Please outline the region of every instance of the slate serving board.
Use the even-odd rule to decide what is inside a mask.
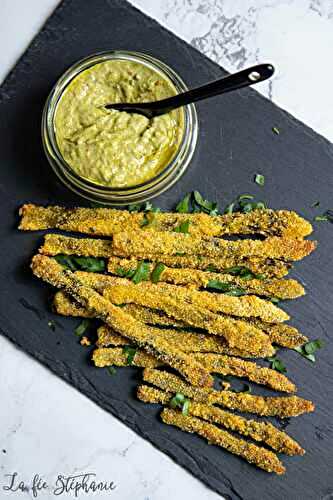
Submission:
[[[1,237],[0,326],[2,333],[57,374],[167,454],[214,490],[231,499],[333,499],[332,384],[332,344],[331,340],[333,287],[332,244],[333,227],[328,223],[317,224],[314,235],[320,242],[318,250],[297,266],[294,275],[304,283],[308,290],[307,296],[284,306],[292,315],[294,324],[311,338],[323,338],[327,346],[319,353],[317,363],[313,365],[293,352],[283,352],[281,356],[288,368],[288,374],[298,385],[300,395],[313,400],[317,406],[316,412],[286,422],[286,428],[308,451],[304,457],[282,458],[288,469],[285,477],[277,477],[258,470],[215,446],[209,446],[201,439],[161,424],[158,419],[158,407],[145,405],[135,400],[135,389],[141,373],[132,368],[119,370],[114,378],[105,371],[96,369],[89,363],[89,353],[79,345],[73,330],[78,321],[56,317],[50,311],[48,300],[52,290],[31,276],[28,260],[41,242],[41,234],[16,231],[18,207],[25,202],[74,205],[84,203],[57,182],[43,154],[40,136],[40,123],[42,108],[48,92],[59,75],[73,62],[96,51],[111,49],[126,49],[147,52],[163,60],[181,74],[190,87],[225,75],[224,70],[126,2],[119,0],[65,0],[55,11],[1,87],[0,92]],[[199,189],[208,198],[218,200],[222,207],[240,193],[251,192],[264,199],[273,207],[294,209],[309,218],[332,206],[333,178],[333,145],[251,89],[199,104],[200,137],[198,147],[191,167],[178,184],[155,201],[159,206],[170,209],[188,190]],[[252,178],[255,172],[263,173],[267,180],[264,188],[255,185]],[[56,331],[52,333],[47,324],[51,319],[56,322]],[[316,199],[322,201],[319,209],[309,208]],[[272,127],[280,128],[280,136],[272,133]]]

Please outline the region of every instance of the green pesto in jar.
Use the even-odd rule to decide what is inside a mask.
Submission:
[[[55,131],[57,143],[61,154],[70,167],[80,176],[102,186],[117,187],[128,187],[143,183],[154,177],[166,167],[176,154],[184,134],[184,116],[182,108],[156,118],[150,119],[140,115],[105,109],[104,104],[121,102],[145,102],[163,99],[175,95],[177,91],[171,82],[149,67],[133,61],[123,60],[110,60],[95,65],[81,73],[72,80],[63,93],[58,103],[55,116]]]

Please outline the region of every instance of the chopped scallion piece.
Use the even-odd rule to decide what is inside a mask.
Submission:
[[[109,366],[108,368],[107,366],[107,369],[110,375],[114,375],[116,374],[116,370],[113,366]]]
[[[181,409],[183,415],[188,415],[189,410],[190,402],[182,393],[176,393],[175,395],[169,402],[170,407],[174,409],[178,408]]]
[[[174,232],[186,234],[189,232],[190,221],[188,220],[183,222],[180,225],[174,228]]]
[[[317,350],[323,347],[324,347],[324,343],[321,339],[317,339],[317,340],[307,342],[301,346],[294,348],[294,350],[298,352],[304,357],[310,361],[314,363],[315,361],[315,357],[314,355]]]
[[[163,272],[166,266],[162,263],[157,263],[154,268],[151,274],[151,280],[153,283],[157,283],[160,279],[161,275]]]
[[[257,173],[255,176],[255,181],[258,185],[263,186],[264,186],[265,182],[265,178],[264,175],[260,174]]]
[[[176,208],[176,212],[181,213],[190,213],[191,211],[191,193],[189,193],[177,204]]]
[[[89,327],[90,325],[90,319],[86,318],[87,319],[82,320],[80,324],[75,328],[74,333],[78,336],[82,336]]]
[[[127,360],[126,361],[127,365],[132,365],[136,354],[137,350],[135,347],[129,346],[124,346],[123,349],[123,353],[127,356]]]
[[[89,272],[103,272],[105,269],[105,261],[102,259],[97,258],[93,257],[72,257],[79,268],[80,269]]]
[[[144,261],[140,261],[137,266],[136,270],[131,279],[132,279],[133,283],[137,284],[141,282],[142,281],[147,281],[149,278],[149,265],[148,263]]]
[[[287,371],[286,367],[285,366],[282,361],[275,356],[267,358],[268,360],[271,364],[271,368],[281,373],[286,373]]]

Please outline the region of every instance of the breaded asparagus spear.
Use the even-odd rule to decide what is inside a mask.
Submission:
[[[193,353],[212,353],[227,354],[231,356],[237,356],[246,357],[246,354],[236,348],[230,348],[224,339],[214,336],[189,331],[170,329],[159,329],[155,328],[154,333],[169,342],[175,345],[184,352]],[[106,325],[102,325],[97,331],[98,337],[96,344],[99,347],[107,347],[111,345],[128,345],[129,341],[124,337],[122,338]]]
[[[202,213],[193,214],[163,213],[148,214],[140,213],[131,213],[127,211],[103,208],[76,208],[72,209],[56,206],[43,207],[30,204],[21,206],[20,213],[22,217],[19,228],[23,230],[58,229],[96,235],[109,236],[124,229],[136,231],[140,229],[151,231],[172,231],[184,221],[190,221],[189,231],[194,234],[200,234],[210,236],[215,236],[227,234],[260,234],[266,236],[273,235],[300,238],[306,236],[312,232],[311,224],[292,211],[280,210],[276,211],[268,209],[264,210],[255,210],[249,213],[238,213],[212,217]],[[151,224],[145,224],[146,218],[151,216]]]
[[[273,258],[288,261],[300,260],[310,253],[315,249],[316,242],[311,240],[303,240],[272,237],[265,240],[240,240],[232,241],[215,238],[207,239],[187,234],[168,232],[157,232],[151,233],[143,231],[137,232],[123,232],[114,234],[112,240],[108,240],[80,238],[75,238],[54,234],[46,234],[44,244],[40,249],[40,253],[47,255],[55,255],[59,253],[82,255],[88,255],[96,257],[109,257],[115,254],[124,252],[134,255],[145,255],[148,260],[150,255],[169,255],[174,256],[180,253],[188,255],[203,256],[215,259],[228,257],[236,255],[240,257],[244,256],[248,257]]]
[[[283,347],[286,347],[292,349],[296,347],[300,346],[308,341],[308,338],[299,332],[296,328],[286,324],[272,324],[264,322],[258,319],[249,319],[250,323],[262,330],[267,334],[271,342]]]
[[[226,428],[243,435],[249,437],[258,442],[265,443],[277,452],[286,454],[291,456],[302,455],[306,452],[301,446],[286,433],[278,429],[270,423],[266,422],[259,422],[255,420],[242,417],[216,407],[191,401],[187,410],[189,415],[201,418],[210,422],[222,425]],[[137,396],[141,401],[148,403],[159,403],[167,405],[172,397],[172,393],[165,392],[150,386],[142,385],[138,387]]]
[[[135,257],[153,262],[160,262],[171,267],[204,270],[213,266],[217,270],[221,272],[226,271],[232,267],[239,266],[247,267],[251,272],[264,274],[267,277],[277,277],[281,278],[287,274],[291,264],[277,259],[266,258],[266,257],[230,255],[222,257],[213,257],[190,255],[166,255],[153,253],[151,254],[146,254],[137,253]],[[114,249],[111,240],[105,240],[76,238],[60,235],[51,235],[46,235],[44,243],[40,250],[40,252],[46,255],[54,255],[61,254],[108,258],[114,254],[123,257],[130,257],[132,253],[125,248],[120,249]]]
[[[305,295],[304,287],[294,279],[247,279],[227,273],[220,273],[209,271],[204,271],[196,269],[182,268],[179,269],[165,266],[159,276],[159,281],[176,285],[188,286],[196,288],[208,288],[211,281],[218,281],[232,287],[243,289],[244,293],[269,297],[275,297],[279,299],[292,299]],[[108,271],[113,274],[118,275],[120,269],[128,271],[135,270],[140,262],[137,258],[124,259],[120,257],[113,256],[108,259]],[[156,264],[150,263],[149,266],[150,279],[152,279],[153,272]]]
[[[268,472],[274,472],[281,475],[285,472],[285,468],[278,458],[273,452],[241,439],[237,438],[228,432],[219,428],[215,425],[204,421],[198,418],[191,416],[186,416],[178,411],[169,408],[165,408],[161,414],[162,421],[167,424],[176,426],[185,432],[196,433],[207,440],[211,444],[218,445],[232,453],[241,457],[260,468]]]
[[[38,251],[44,255],[53,256],[59,254],[86,256],[106,258],[113,254],[113,244],[111,240],[80,238],[71,237],[58,234],[49,233],[45,235],[43,246]]]
[[[227,375],[231,375],[236,377],[245,378],[258,384],[267,386],[277,391],[287,392],[290,393],[296,391],[296,386],[283,374],[269,368],[260,366],[253,362],[237,358],[237,357],[211,353],[194,353],[193,355],[194,359],[201,363],[212,373]]]
[[[292,349],[301,345],[308,341],[308,338],[300,333],[296,328],[285,324],[272,324],[250,318],[248,321],[266,333],[272,343]],[[185,323],[167,316],[162,312],[144,307],[134,304],[123,304],[123,309],[137,319],[151,325],[170,326],[181,328],[187,325]],[[57,292],[55,296],[54,303],[55,312],[65,316],[91,317],[91,313],[74,302],[64,292]],[[94,283],[97,275],[90,273],[78,272],[78,274],[86,283],[86,278],[89,285],[94,287]],[[230,348],[226,353],[242,357],[252,357],[248,352]],[[212,348],[207,350],[213,352]],[[105,279],[109,278],[105,275]]]
[[[162,283],[154,284],[149,281],[139,283],[136,287],[144,293],[147,291],[160,294],[167,297],[170,296],[174,299],[195,306],[206,308],[211,311],[217,313],[221,312],[226,315],[244,318],[258,318],[266,322],[275,323],[286,321],[290,318],[284,311],[276,306],[272,303],[255,296],[246,296],[236,297],[223,294],[192,290],[186,287]],[[126,279],[93,273],[92,277],[89,279],[89,283],[100,292],[107,286],[120,285],[127,285],[133,287],[132,282]]]
[[[45,281],[59,288],[63,289],[88,309],[92,310],[94,314],[111,327],[118,333],[129,338],[148,352],[155,355],[164,362],[177,370],[192,384],[196,386],[209,387],[213,384],[213,378],[205,368],[200,364],[191,359],[186,353],[170,345],[164,340],[151,333],[149,327],[143,323],[135,319],[120,308],[115,306],[90,287],[86,286],[75,274],[68,270],[64,270],[55,260],[41,255],[36,255],[32,261],[32,269],[35,275],[41,278]]]
[[[205,271],[213,268],[218,272],[227,272],[236,266],[240,266],[248,268],[252,273],[265,275],[266,278],[281,278],[287,275],[292,266],[291,264],[278,259],[265,258],[253,256],[249,256],[229,255],[225,257],[218,258],[214,258],[198,255],[187,255],[183,254],[173,255],[137,253],[135,257],[141,260],[149,261],[153,263],[162,263],[173,268],[179,269],[183,268],[201,270]],[[121,251],[117,248],[114,252],[115,256],[131,258],[132,254],[125,247]]]
[[[185,303],[180,303],[169,296],[165,296],[155,292],[151,292],[145,289],[141,289],[133,284],[127,284],[125,285],[118,285],[106,288],[103,295],[109,300],[115,304],[134,303],[150,308],[163,310],[167,315],[183,321],[190,326],[204,329],[213,334],[223,336],[231,347],[235,347],[248,352],[253,355],[263,356],[264,353],[275,352],[266,334],[251,325],[245,321],[226,316],[221,316],[201,307]],[[268,356],[271,354],[264,354]]]
[[[187,255],[199,255],[214,258],[218,258],[232,256],[255,256],[263,258],[276,258],[285,261],[295,261],[300,260],[312,252],[316,246],[316,242],[311,240],[303,240],[288,238],[271,237],[264,240],[252,240],[248,239],[231,241],[217,238],[213,238],[207,239],[187,234],[172,232],[155,232],[152,234],[145,232],[123,232],[114,234],[113,238],[112,247],[115,254],[125,251],[133,255],[147,255],[148,260],[150,254],[167,255],[176,255],[183,252]]]
[[[128,360],[128,356],[123,348],[113,347],[115,348],[98,348],[94,350],[92,355],[92,359],[96,367],[102,368],[108,366],[115,366],[122,367],[131,365],[133,366],[145,368],[148,367],[155,368],[159,366],[163,366],[163,363],[154,356],[142,350],[136,349],[133,359],[129,364]]]
[[[272,303],[268,301],[252,295],[236,297],[218,293],[194,290],[184,287],[162,283],[154,284],[150,282],[142,282],[141,287],[153,292],[160,293],[171,296],[177,300],[191,304],[200,306],[214,312],[244,318],[259,318],[263,321],[271,323],[276,323],[283,322],[290,319],[287,313]]]
[[[217,391],[213,389],[204,389],[192,387],[177,376],[167,372],[151,368],[146,368],[143,372],[143,380],[165,391],[173,393],[181,393],[197,402],[208,404],[215,404],[243,412],[252,413],[263,416],[277,416],[284,418],[300,415],[314,410],[314,404],[310,401],[301,398],[296,396],[272,397],[266,397],[243,393],[236,393],[229,391]]]
[[[147,324],[165,326],[170,326],[179,328],[186,326],[184,323],[168,317],[160,311],[150,309],[134,304],[124,304],[122,306],[125,311],[137,319]],[[57,291],[54,297],[53,303],[54,311],[59,314],[65,316],[84,317],[88,318],[93,317],[93,313],[85,309],[72,299],[69,295],[62,291]],[[78,276],[83,279],[87,285],[95,288],[90,279],[87,283],[82,276]]]
[[[267,386],[275,390],[283,392],[295,392],[297,387],[284,375],[272,369],[259,366],[255,363],[243,360],[238,358],[225,355],[208,353],[192,353],[193,358],[204,365],[211,373],[226,375],[231,375],[236,377],[245,378],[258,384]],[[99,348],[94,350],[93,355],[93,361],[97,367],[102,367],[115,365],[118,366],[128,366],[127,356],[123,349],[114,347],[116,348]],[[153,356],[139,349],[137,349],[133,358],[132,365],[145,368],[154,368],[163,366],[163,363]]]
[[[97,330],[97,336],[96,347],[123,346],[128,346],[132,342],[127,338],[117,333],[113,329],[106,325],[101,325]]]

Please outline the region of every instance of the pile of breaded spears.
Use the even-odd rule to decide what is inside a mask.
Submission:
[[[305,239],[312,231],[311,224],[292,211],[264,209],[221,215],[209,215],[205,213],[151,213],[103,208],[66,208],[58,206],[44,207],[28,204],[20,209],[20,230],[61,230],[47,234],[38,255],[33,256],[31,268],[34,274],[58,289],[54,298],[54,310],[61,315],[88,318],[98,318],[101,322],[92,359],[96,367],[135,366],[143,368],[143,383],[138,387],[137,396],[142,402],[162,404],[161,421],[189,432],[194,433],[269,472],[284,474],[285,468],[277,454],[302,455],[305,451],[293,438],[277,426],[258,417],[290,418],[313,411],[314,403],[294,395],[297,386],[274,364],[276,348],[300,349],[310,341],[295,328],[285,323],[291,318],[276,304],[281,300],[294,299],[305,294],[300,282],[285,277],[294,263],[314,251],[317,242]],[[228,377],[244,379],[284,394],[267,396],[253,394],[250,390],[236,391],[231,388]],[[220,389],[213,388],[214,376],[220,378]],[[60,231],[82,234],[77,237],[63,235]],[[241,416],[240,412],[256,415],[255,419]]]

